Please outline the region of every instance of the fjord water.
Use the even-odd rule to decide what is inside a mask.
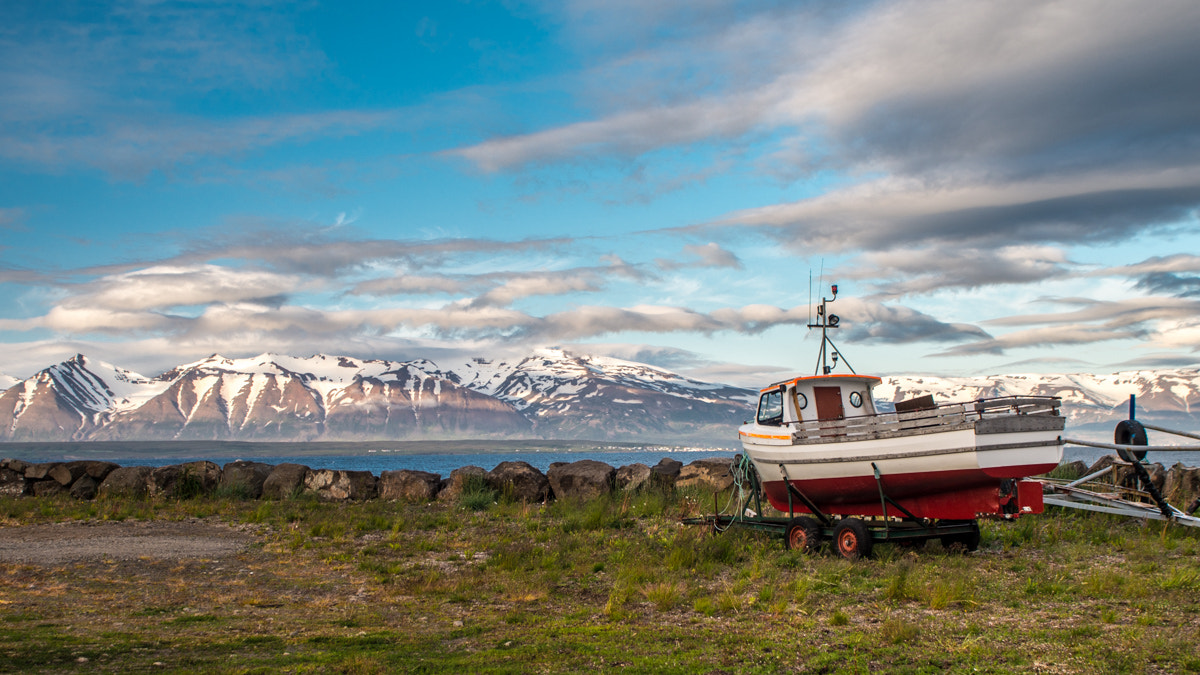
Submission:
[[[272,464],[297,463],[311,468],[370,471],[377,475],[383,471],[405,469],[426,471],[446,476],[454,469],[470,465],[490,470],[503,461],[524,461],[544,472],[553,463],[593,459],[616,467],[634,463],[653,465],[666,456],[687,463],[702,458],[731,457],[738,451],[732,447],[700,447],[578,441],[483,441],[345,442],[300,442],[172,441],[35,443],[19,442],[0,443],[0,456],[17,458],[32,462],[103,460],[126,466],[160,466],[202,460],[223,464],[240,459]]]
[[[593,459],[617,467],[637,462],[652,466],[665,456],[687,463],[700,459],[735,456],[741,449],[733,445],[701,447],[583,441],[544,441],[477,440],[471,441],[333,442],[151,441],[121,442],[0,442],[0,457],[12,457],[35,463],[82,460],[103,460],[126,466],[161,466],[201,460],[223,464],[240,459],[272,464],[295,463],[313,468],[370,471],[377,475],[384,471],[405,469],[426,471],[446,476],[456,468],[472,465],[490,470],[503,461],[524,461],[544,472],[553,463]],[[1168,467],[1179,461],[1193,467],[1200,459],[1200,453],[1186,452],[1150,452],[1146,459]],[[1110,451],[1069,445],[1064,452],[1064,461],[1080,460],[1090,465]]]

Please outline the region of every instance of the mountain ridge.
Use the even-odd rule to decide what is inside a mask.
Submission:
[[[437,362],[426,359],[399,361],[321,354],[304,357],[268,353],[233,360],[216,354],[149,377],[79,354],[0,391],[0,441],[222,440],[297,441],[334,440],[442,440],[468,438],[553,438],[734,445],[737,425],[751,416],[757,390],[697,380],[648,364],[545,348],[516,359],[477,357]],[[979,377],[885,376],[873,392],[882,409],[897,401],[929,393],[942,403],[1010,395],[1060,395],[1070,432],[1101,437],[1127,415],[1129,394],[1138,396],[1138,417],[1181,430],[1200,428],[1200,369],[1193,369],[1129,371],[1110,374],[995,375]]]

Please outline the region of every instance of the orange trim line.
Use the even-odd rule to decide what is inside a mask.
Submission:
[[[788,435],[778,435],[756,434],[751,433],[747,432],[739,432],[739,434],[743,436],[747,436],[755,438],[766,438],[771,439],[790,440],[792,436]]]
[[[828,375],[806,376],[798,377],[793,379],[775,383],[765,388],[759,390],[761,394],[771,390],[776,389],[781,385],[794,385],[802,381],[815,380],[821,380],[837,378],[844,378],[882,381],[882,378],[875,376],[851,374],[832,374]]]

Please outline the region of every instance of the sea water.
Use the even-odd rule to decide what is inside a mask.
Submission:
[[[394,470],[419,470],[446,476],[455,469],[466,466],[478,466],[488,471],[505,461],[524,461],[545,473],[554,462],[573,462],[585,459],[600,461],[615,467],[636,463],[652,466],[664,458],[676,459],[686,464],[698,459],[735,456],[737,450],[732,448],[598,443],[567,441],[559,443],[543,441],[521,442],[462,441],[456,442],[295,443],[209,442],[185,442],[87,443],[0,443],[0,456],[17,458],[32,462],[55,462],[81,460],[102,460],[125,466],[162,466],[197,461],[211,461],[222,465],[237,459],[273,464],[294,463],[317,469],[370,471],[374,474]]]
[[[733,447],[708,447],[539,441],[370,442],[362,443],[278,443],[185,441],[178,442],[14,443],[0,443],[0,457],[13,457],[31,462],[56,462],[80,460],[103,460],[126,466],[162,466],[202,460],[223,464],[240,459],[270,464],[293,463],[316,469],[369,471],[377,475],[384,471],[407,469],[425,471],[445,476],[455,469],[466,466],[478,466],[488,471],[505,461],[524,461],[545,473],[552,463],[592,459],[616,467],[636,463],[652,466],[664,458],[676,459],[686,464],[699,459],[732,457],[741,450]],[[1147,461],[1169,467],[1179,462],[1189,466],[1200,464],[1200,452],[1153,451],[1147,454]],[[1089,466],[1112,451],[1069,445],[1064,452],[1064,461],[1080,460]]]

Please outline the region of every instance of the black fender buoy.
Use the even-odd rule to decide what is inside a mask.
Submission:
[[[1123,420],[1117,424],[1114,434],[1114,443],[1120,445],[1127,445],[1144,446],[1148,445],[1148,439],[1146,431],[1142,424],[1134,420]],[[1122,460],[1131,462],[1144,460],[1148,451],[1132,451],[1123,449],[1117,451]]]

